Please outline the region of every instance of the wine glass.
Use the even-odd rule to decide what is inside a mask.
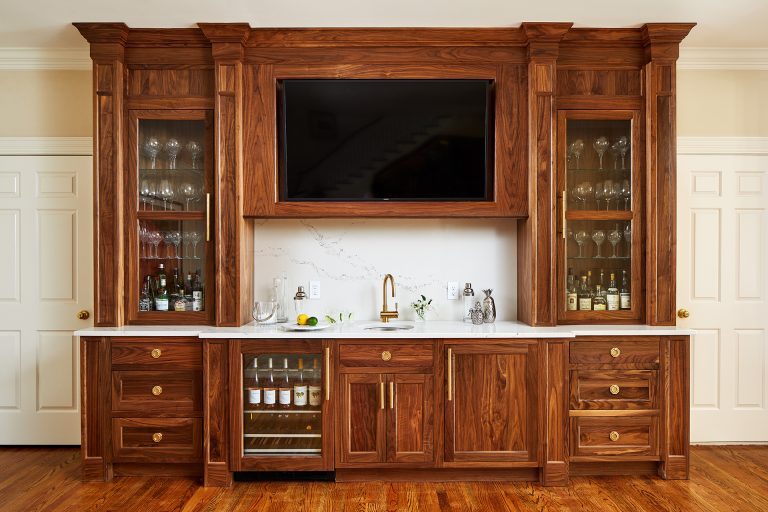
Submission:
[[[141,226],[139,231],[140,249],[140,259],[147,259],[148,232],[148,230],[145,226]]]
[[[609,232],[608,237],[608,241],[612,244],[613,254],[610,258],[618,258],[616,250],[617,244],[621,241],[622,237],[621,233],[618,228],[618,224],[616,224],[615,228]]]
[[[181,145],[179,141],[174,138],[170,138],[166,143],[164,147],[165,151],[168,155],[169,161],[169,169],[176,169],[176,159],[178,154],[181,150]]]
[[[589,238],[588,232],[581,230],[576,233],[574,238],[577,244],[578,244],[579,252],[578,258],[583,258],[583,244],[586,243]]]
[[[170,254],[170,245],[174,246],[175,257],[174,255],[173,258],[178,259],[180,259],[178,253],[178,247],[182,239],[181,235],[179,231],[170,231],[164,233],[164,242],[166,246],[166,250],[167,258],[172,258]]]
[[[624,237],[625,242],[627,246],[627,258],[631,258],[631,223],[627,223],[623,231]]]
[[[144,152],[151,160],[151,168],[154,169],[156,168],[156,158],[162,148],[162,145],[159,140],[155,137],[149,137],[144,141],[143,148]]]
[[[580,139],[576,139],[578,140],[572,142],[568,147],[568,156],[573,158],[576,162],[576,169],[580,168],[579,160],[584,148],[584,142]]]
[[[198,199],[198,189],[194,182],[190,181],[186,181],[181,184],[180,189],[180,194],[184,197],[186,204],[186,211],[189,211],[190,209],[189,205],[190,201]]]
[[[583,209],[587,209],[587,203],[594,195],[594,185],[590,182],[586,181],[581,184],[583,193]]]
[[[603,196],[606,202],[606,211],[610,209],[610,204],[611,200],[615,197],[614,194],[613,180],[605,180],[603,183]]]
[[[158,231],[154,230],[148,232],[148,240],[154,248],[154,256],[150,259],[160,259],[158,253],[158,248],[164,236]]]
[[[582,201],[583,199],[581,194],[582,190],[579,183],[572,188],[571,192],[571,196],[573,200],[574,206],[577,207],[578,202]]]
[[[192,168],[195,169],[197,168],[197,160],[202,153],[202,146],[199,142],[195,141],[189,141],[186,146],[187,151],[189,152],[192,159]]]
[[[595,191],[594,198],[595,196],[596,206],[597,210],[600,210],[599,205],[600,201],[604,200],[605,196],[603,188],[603,182],[598,182],[595,186]]]
[[[164,210],[168,210],[168,201],[172,200],[175,194],[175,191],[171,180],[167,179],[162,179],[160,182],[160,186],[158,192],[159,197],[163,200]]]
[[[620,197],[624,199],[624,210],[629,210],[629,201],[631,197],[631,188],[630,183],[628,179],[624,179],[621,183],[620,190]]]
[[[188,234],[189,240],[193,246],[193,254],[192,259],[200,259],[196,254],[196,247],[198,243],[202,240],[202,236],[200,232],[196,231],[189,231]]]
[[[613,155],[614,159],[614,170],[618,170],[618,161],[620,157],[620,149],[618,143],[618,141],[617,141],[610,145],[609,152]]]
[[[630,147],[629,141],[627,136],[621,136],[615,143],[621,156],[621,169],[624,170],[625,168],[625,157]]]
[[[593,143],[593,147],[597,153],[599,157],[599,169],[601,170],[603,169],[603,165],[602,161],[604,153],[608,150],[610,144],[607,138],[603,136],[596,139]]]
[[[593,258],[604,258],[601,254],[601,246],[604,241],[606,237],[604,230],[595,230],[592,235],[592,241],[596,244],[597,248],[597,253]]]
[[[139,192],[141,201],[144,204],[143,209],[147,211],[147,205],[149,205],[151,210],[153,210],[153,205],[152,200],[155,193],[155,189],[154,180],[149,178],[145,178],[141,180]]]

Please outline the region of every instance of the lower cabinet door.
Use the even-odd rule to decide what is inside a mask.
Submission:
[[[387,412],[387,462],[404,463],[428,463],[434,461],[434,409],[433,378],[432,374],[393,374],[387,376],[388,402],[386,406]]]
[[[445,459],[446,463],[476,462],[519,463],[532,463],[537,461],[537,424],[538,385],[536,379],[538,360],[538,350],[536,341],[520,341],[499,343],[445,343],[444,354],[446,362],[445,439]]]
[[[202,456],[202,418],[112,418],[112,438],[114,462],[163,462],[167,463],[196,462],[200,461]]]
[[[385,462],[386,450],[385,420],[386,392],[383,374],[370,373],[366,374],[340,374],[341,406],[340,418],[341,422],[341,428],[339,453],[342,463],[378,463]]]

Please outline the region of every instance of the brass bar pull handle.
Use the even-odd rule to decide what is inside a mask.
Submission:
[[[206,193],[206,241],[210,241],[210,193]]]
[[[389,408],[392,409],[394,408],[394,382],[390,380],[389,385]]]
[[[330,351],[329,347],[324,348],[325,355],[325,388],[325,401],[330,401]]]
[[[452,400],[452,349],[448,347],[447,364],[447,381],[448,395],[447,400],[450,401]]]
[[[384,382],[380,382],[380,409],[384,411],[385,405],[385,399],[384,394],[385,396],[384,386]]]
[[[567,238],[566,231],[566,209],[567,201],[566,190],[563,190],[562,199],[562,238],[565,239]]]

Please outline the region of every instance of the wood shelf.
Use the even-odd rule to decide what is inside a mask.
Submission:
[[[589,210],[568,210],[566,213],[566,220],[577,220],[600,221],[631,221],[633,217],[633,211],[611,211]]]
[[[205,211],[179,211],[169,210],[151,211],[141,210],[136,213],[139,220],[179,221],[205,220]]]

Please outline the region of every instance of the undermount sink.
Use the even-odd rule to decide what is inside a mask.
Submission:
[[[382,323],[382,324],[369,325],[362,328],[365,330],[392,331],[409,330],[414,328],[414,325],[410,324],[386,324]]]

